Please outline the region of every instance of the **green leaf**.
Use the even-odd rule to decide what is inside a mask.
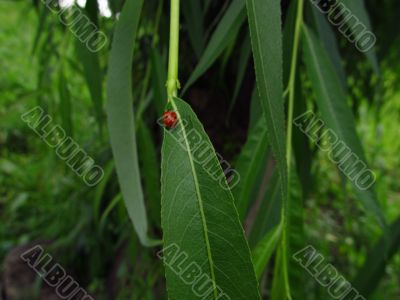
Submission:
[[[113,160],[110,160],[104,169],[104,176],[100,183],[96,186],[96,188],[93,202],[94,218],[94,219],[97,224],[100,220],[100,211],[103,198],[107,185],[112,175],[115,175],[114,171],[115,167],[115,164]]]
[[[234,107],[244,78],[248,64],[251,53],[251,49],[250,36],[251,35],[247,34],[245,39],[244,40],[241,48],[240,53],[237,69],[235,84],[235,86],[231,102],[229,107],[228,114],[230,116],[232,111]]]
[[[296,296],[296,299],[306,299],[305,290],[306,280],[303,267],[292,258],[294,254],[304,247],[304,244],[306,240],[304,232],[304,199],[297,174],[295,172],[291,172],[290,181],[290,195],[288,219],[288,263],[290,286],[292,294]]]
[[[161,208],[160,201],[161,197],[160,190],[160,174],[159,176],[160,165],[156,149],[151,132],[144,121],[140,120],[137,131],[138,137],[138,148],[141,165],[141,172],[143,176],[143,181],[145,189],[145,193],[148,205],[151,209],[150,216],[154,224],[160,225],[160,212]]]
[[[101,233],[103,232],[106,225],[106,222],[108,217],[112,211],[122,199],[122,196],[119,192],[109,203],[105,209],[99,221],[99,233]]]
[[[293,142],[293,150],[295,158],[295,163],[298,176],[300,180],[303,193],[304,197],[306,197],[311,189],[312,183],[312,174],[311,170],[312,160],[312,152],[309,139],[297,126],[294,126],[293,131],[292,144]],[[293,112],[294,116],[300,115],[307,110],[306,98],[302,93],[303,86],[301,81],[300,74],[297,74],[295,80],[295,97],[294,110]]]
[[[283,79],[284,87],[287,88],[289,84],[290,73],[291,69],[292,58],[294,42],[294,39],[296,23],[297,1],[291,1],[287,13],[284,26],[283,33],[282,41],[283,45]]]
[[[168,109],[177,112],[178,123],[174,129],[170,130],[164,129],[164,139],[162,153],[162,222],[164,245],[164,262],[166,266],[167,287],[169,292],[169,299],[220,299],[220,293],[225,293],[225,297],[233,300],[240,299],[252,300],[260,298],[250,253],[226,179],[215,153],[213,147],[200,122],[188,104],[174,97],[168,105]],[[197,277],[204,274],[203,279],[210,278],[205,294],[200,296],[193,293],[192,284],[187,284],[179,274],[186,266],[197,267],[201,268],[196,271]],[[207,290],[209,285],[212,289],[209,294]],[[191,283],[195,282],[193,277]]]
[[[357,135],[354,117],[346,102],[347,98],[336,72],[326,52],[314,34],[304,25],[304,57],[308,73],[312,83],[317,99],[317,104],[321,113],[322,118],[328,127],[335,132],[339,140],[345,143],[356,156],[362,161],[366,163],[365,157],[361,143]],[[383,227],[385,223],[385,219],[377,201],[376,196],[372,188],[364,190],[359,189],[353,179],[352,182],[355,192],[363,203],[368,212],[372,213]]]
[[[373,32],[371,24],[368,13],[366,9],[364,0],[340,0],[351,12],[351,14],[355,15],[361,23],[365,26],[367,31]],[[374,47],[365,53],[366,57],[367,57],[376,73],[379,74],[380,70]],[[345,22],[348,22],[348,26],[351,26],[351,30],[356,34],[358,34],[357,30],[357,26],[353,26],[355,21],[351,18],[347,18]]]
[[[217,59],[221,55],[225,49],[236,36],[241,26],[244,22],[246,18],[244,0],[234,0],[229,7],[214,32],[199,62],[187,82],[182,92],[183,95],[191,85],[200,77],[204,74],[207,70]]]
[[[287,265],[287,229],[286,222],[288,195],[286,144],[284,118],[283,83],[283,63],[281,11],[281,1],[277,0],[264,1],[262,0],[246,0],[247,6],[249,24],[251,37],[257,84],[258,89],[268,130],[268,137],[276,160],[280,178],[282,197],[282,236],[279,251],[279,260],[277,260],[275,270],[283,276],[277,277],[276,285],[282,286],[282,294],[286,298],[291,299]]]
[[[108,116],[108,125],[111,144],[115,161],[118,178],[121,190],[129,216],[132,222],[142,244],[148,246],[160,243],[152,240],[147,236],[148,224],[144,202],[138,161],[136,139],[134,123],[134,115],[132,105],[133,101],[132,96],[132,76],[131,67],[133,59],[134,42],[141,12],[143,0],[128,0],[125,4],[116,26],[110,57],[108,72],[107,89],[108,100],[106,109]]]
[[[353,281],[354,285],[363,297],[370,297],[375,289],[377,288],[380,281],[385,275],[385,269],[388,263],[390,262],[394,255],[398,253],[400,246],[400,217],[395,222],[388,227],[388,232],[383,235],[376,243],[369,253],[364,264]]]
[[[97,52],[93,52],[88,49],[85,44],[76,39],[75,43],[76,47],[76,53],[80,63],[82,64],[84,77],[89,90],[90,95],[92,100],[94,113],[100,130],[102,129],[104,121],[103,102],[103,77]]]
[[[285,129],[284,122],[284,113],[282,73],[282,41],[280,1],[276,0],[267,1],[259,0],[247,0],[247,6],[249,23],[253,52],[258,90],[264,113],[268,130],[268,134],[272,149],[276,159],[281,178],[282,190],[285,200],[287,193],[287,178]]]
[[[62,124],[63,129],[65,130],[67,135],[72,137],[73,135],[72,109],[71,100],[71,96],[69,88],[67,83],[66,78],[62,69],[60,69],[58,81],[58,87],[60,102],[60,112]]]
[[[203,15],[203,11],[201,1],[195,0],[186,0],[182,2],[182,6],[183,16],[185,17],[189,38],[197,58],[199,58],[201,55],[205,46],[204,31]]]
[[[162,116],[167,99],[167,95],[165,85],[167,81],[167,74],[163,60],[157,48],[152,46],[151,51],[151,67],[152,83],[154,94],[154,101],[158,115]]]
[[[266,125],[264,118],[260,118],[256,125],[250,131],[248,135],[248,139],[241,152],[236,165],[236,169],[239,174],[241,179],[237,186],[232,190],[239,216],[242,221],[245,217],[250,203],[252,203],[251,198],[254,187],[259,180],[258,176],[263,166],[260,162],[263,161],[268,149],[268,141]]]
[[[268,182],[268,186],[263,196],[262,202],[257,215],[254,223],[251,229],[249,241],[251,247],[254,247],[265,235],[268,232],[279,225],[281,216],[282,202],[281,184],[279,180],[279,173],[275,170],[272,174]]]
[[[256,275],[259,280],[263,274],[266,267],[272,255],[275,250],[279,240],[281,236],[281,232],[282,228],[280,223],[278,226],[271,229],[259,243],[256,247],[253,252],[253,258]]]
[[[43,5],[39,5],[38,9],[39,13],[39,20],[38,25],[35,36],[32,49],[32,55],[34,55],[40,43],[40,41],[44,33],[46,33],[45,27],[47,18],[50,12],[50,11],[47,7]]]
[[[315,26],[318,32],[318,36],[329,56],[333,64],[344,89],[347,90],[346,76],[343,64],[335,34],[332,28],[328,22],[325,16],[314,6],[310,2],[310,4],[315,22]]]

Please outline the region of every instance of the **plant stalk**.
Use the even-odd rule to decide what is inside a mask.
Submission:
[[[296,23],[295,24],[294,39],[292,52],[290,73],[289,78],[288,86],[285,90],[284,98],[288,94],[288,108],[287,131],[286,153],[287,167],[287,181],[289,186],[287,190],[290,191],[291,166],[292,152],[292,127],[294,106],[295,88],[295,82],[297,67],[299,43],[301,31],[303,23],[303,18],[304,0],[298,0],[297,5]],[[282,247],[284,252],[282,256],[284,282],[286,293],[286,298],[290,300],[292,299],[290,291],[290,287],[288,269],[288,259],[286,250],[287,248],[287,239],[288,239],[286,227],[287,227],[288,203],[290,200],[290,193],[288,192],[287,199],[287,203],[283,205],[282,217],[284,229],[282,232]]]
[[[295,79],[297,67],[298,53],[299,44],[301,31],[303,22],[303,18],[304,0],[298,0],[297,12],[295,28],[294,37],[293,49],[292,54],[290,75],[289,79],[288,88],[288,103],[287,136],[287,141],[286,145],[287,147],[286,151],[287,159],[287,164],[290,176],[291,159],[292,155],[292,128],[294,104],[295,90]]]
[[[179,49],[179,38],[180,16],[180,0],[171,0],[170,25],[169,57],[168,76],[167,85],[167,89],[168,101],[177,96],[177,92],[180,87],[178,76],[178,71]]]

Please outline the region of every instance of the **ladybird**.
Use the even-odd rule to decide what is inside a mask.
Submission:
[[[165,111],[163,114],[163,121],[164,125],[169,129],[170,128],[176,127],[175,126],[177,122],[177,114],[175,112],[171,111]]]

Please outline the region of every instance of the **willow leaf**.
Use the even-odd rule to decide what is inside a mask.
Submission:
[[[318,37],[319,37],[329,56],[332,61],[336,71],[340,79],[344,89],[347,90],[346,76],[340,53],[339,48],[335,34],[327,19],[325,18],[315,6],[311,8],[312,10],[312,14],[314,18],[316,28],[318,33]]]
[[[339,141],[343,142],[352,152],[356,156],[363,162],[366,163],[364,152],[360,141],[357,135],[354,117],[346,102],[347,98],[333,65],[326,52],[313,32],[304,25],[304,57],[308,73],[312,83],[317,99],[317,104],[321,113],[322,118],[326,124],[337,136]],[[374,215],[382,226],[386,223],[372,187],[364,190],[359,189],[355,180],[350,180],[356,193],[368,211]]]
[[[351,14],[355,16],[358,20],[360,22],[366,27],[366,30],[372,32],[372,28],[368,13],[365,4],[364,0],[340,0],[351,12]],[[372,48],[368,51],[364,53],[370,62],[375,72],[379,74],[380,72],[378,61],[376,55],[375,50],[376,49]],[[354,18],[347,18],[346,21],[351,30],[355,35],[359,34],[357,26],[355,26]]]
[[[100,131],[102,130],[104,122],[103,99],[103,82],[104,76],[101,69],[99,56],[97,52],[90,51],[87,46],[78,39],[75,39],[75,44],[76,54],[83,68],[83,73],[91,98],[94,112]],[[90,19],[97,27],[97,4],[93,1],[87,1],[85,9],[81,12]],[[77,30],[81,26],[83,21],[79,21],[73,24]]]
[[[251,35],[247,34],[245,39],[244,40],[241,48],[240,53],[237,69],[237,73],[235,82],[235,86],[231,102],[229,106],[228,115],[230,116],[234,107],[242,85],[246,72],[250,56],[251,56],[251,49],[250,36]]]
[[[264,193],[261,205],[250,233],[249,242],[251,247],[253,247],[270,231],[278,226],[280,222],[281,213],[282,205],[282,200],[281,185],[278,172],[274,171],[271,176],[268,183],[268,187]]]
[[[153,140],[152,134],[146,123],[142,120],[140,120],[137,130],[138,148],[140,160],[140,164],[147,202],[152,209],[149,213],[149,215],[154,224],[160,225],[160,197],[161,199],[160,190],[160,164],[158,158],[156,147]]]
[[[107,107],[109,133],[120,187],[129,216],[132,222],[142,244],[148,246],[156,244],[158,242],[150,240],[147,235],[148,225],[142,190],[140,173],[139,169],[134,122],[134,115],[132,107],[132,80],[131,67],[133,59],[133,51],[135,38],[143,3],[143,0],[129,0],[126,1],[116,26],[110,57],[108,72],[107,91],[108,98]]]
[[[251,197],[254,187],[258,181],[258,176],[263,165],[259,162],[263,161],[268,148],[268,141],[265,120],[261,117],[255,126],[249,131],[248,139],[241,152],[236,165],[236,170],[241,175],[241,179],[237,186],[233,189],[233,193],[240,219],[244,219],[250,203],[251,203]]]
[[[229,7],[214,32],[199,62],[187,82],[182,93],[184,93],[198,78],[204,74],[207,70],[217,59],[221,55],[225,49],[236,36],[241,26],[244,22],[246,17],[245,10],[245,4],[244,0],[234,0]]]
[[[100,64],[98,54],[88,50],[87,47],[78,40],[76,42],[76,52],[80,62],[82,63],[84,76],[90,95],[92,101],[96,119],[100,129],[103,125],[104,120],[103,103],[103,76],[100,68]]]
[[[164,262],[166,266],[167,287],[169,292],[169,299],[242,299],[251,300],[260,298],[250,253],[234,204],[233,198],[212,145],[201,124],[188,104],[179,99],[173,98],[166,109],[175,111],[179,122],[173,130],[165,129],[162,151],[162,211],[161,215],[163,232],[164,248]],[[206,282],[203,292],[195,294],[196,284],[192,285],[197,278],[201,282]],[[182,275],[191,273],[189,284]],[[202,274],[203,281],[199,279]]]
[[[193,49],[197,57],[200,57],[203,50],[205,46],[204,31],[203,12],[202,5],[200,1],[196,0],[187,0],[182,2],[182,10],[187,24],[187,28],[190,41]]]
[[[287,195],[287,174],[285,142],[284,111],[283,95],[282,68],[282,41],[281,18],[280,1],[276,0],[267,1],[259,0],[247,0],[247,6],[249,23],[253,52],[258,90],[264,113],[268,130],[269,138],[277,163],[281,178],[282,190],[283,194]]]
[[[151,69],[152,83],[154,94],[153,100],[157,111],[158,115],[162,115],[166,102],[167,97],[167,93],[165,88],[165,84],[167,80],[167,73],[165,67],[164,62],[159,51],[156,47],[152,47],[150,51],[151,51]]]
[[[281,230],[282,228],[280,223],[278,226],[271,229],[257,245],[253,252],[253,258],[256,275],[259,280],[263,274],[266,267],[272,255],[275,250],[280,238],[281,234]]]

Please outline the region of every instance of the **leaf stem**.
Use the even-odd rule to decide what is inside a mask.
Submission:
[[[282,216],[282,221],[285,229],[282,232],[282,245],[283,253],[282,258],[284,282],[286,293],[286,298],[290,300],[292,299],[290,291],[288,268],[288,257],[287,248],[288,244],[287,239],[288,239],[287,232],[287,218],[289,206],[291,174],[292,142],[292,127],[294,106],[295,88],[295,79],[297,68],[298,52],[300,37],[303,21],[304,0],[298,0],[297,5],[297,11],[294,35],[293,40],[294,38],[292,53],[290,74],[288,86],[284,93],[284,97],[288,96],[288,109],[286,150],[287,168],[288,188],[287,203],[283,205]]]
[[[178,70],[179,48],[179,37],[180,15],[180,0],[171,0],[170,17],[170,24],[169,59],[168,74],[167,87],[168,101],[170,101],[173,97],[177,96],[177,91],[180,87],[178,76]]]

